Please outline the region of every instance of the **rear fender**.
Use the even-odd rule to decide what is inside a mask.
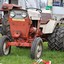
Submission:
[[[42,30],[43,34],[48,34],[53,33],[54,30],[57,24],[57,21],[53,20],[51,20],[46,24],[42,24],[41,23],[40,28],[44,29]]]

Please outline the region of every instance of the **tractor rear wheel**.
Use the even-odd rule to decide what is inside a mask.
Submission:
[[[41,38],[39,37],[37,38],[35,38],[32,44],[31,49],[31,57],[32,59],[36,59],[40,58],[40,55],[41,57],[43,47],[42,42],[43,42]]]
[[[53,33],[49,36],[47,40],[48,40],[48,45],[49,49],[54,50],[64,50],[64,26],[59,26],[57,27],[56,27]]]
[[[7,43],[9,40],[9,39],[3,36],[4,37],[0,38],[0,56],[4,55],[8,55],[10,53],[11,49],[11,47],[7,47],[6,49]]]
[[[12,42],[12,38],[10,30],[10,25],[8,21],[9,14],[5,14],[2,19],[2,32],[1,30],[2,35],[7,35],[10,39]]]

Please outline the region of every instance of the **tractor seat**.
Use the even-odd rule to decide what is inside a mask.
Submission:
[[[41,24],[46,24],[50,21],[48,20],[52,18],[50,13],[42,13],[41,16]]]

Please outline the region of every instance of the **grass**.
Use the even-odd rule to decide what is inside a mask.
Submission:
[[[32,63],[36,60],[32,60],[30,57],[30,48],[22,48],[20,49],[16,47],[12,47],[12,49],[10,55],[1,57],[0,55],[0,64],[34,64]],[[58,51],[50,51],[48,48],[47,43],[44,43],[44,48],[43,53],[41,57],[42,59],[47,60],[51,60],[52,62],[52,64],[64,64],[64,52]]]

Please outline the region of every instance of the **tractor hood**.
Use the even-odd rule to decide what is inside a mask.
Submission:
[[[41,14],[40,12],[32,9],[30,9],[26,10],[28,11],[29,17],[33,20],[40,20]]]
[[[10,10],[14,8],[19,9],[21,9],[21,7],[17,5],[13,4],[10,4],[4,3],[2,6],[1,10],[4,11]]]

